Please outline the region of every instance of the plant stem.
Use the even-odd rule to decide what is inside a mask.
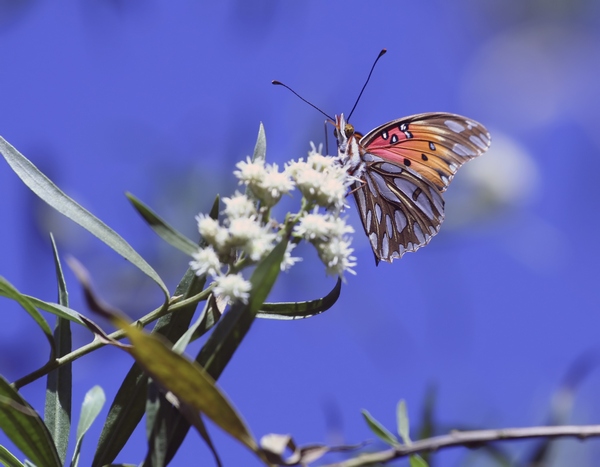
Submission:
[[[573,426],[544,426],[517,428],[510,428],[491,430],[455,431],[449,434],[415,441],[409,445],[404,445],[373,453],[361,454],[354,458],[334,464],[329,464],[323,467],[360,467],[387,462],[421,452],[434,451],[444,448],[460,446],[472,448],[491,442],[510,440],[537,438],[575,437],[582,440],[587,438],[600,436],[600,425]]]
[[[55,369],[67,363],[72,362],[85,355],[107,344],[98,340],[94,341],[79,348],[61,357],[48,362],[40,368],[28,374],[12,383],[13,387],[18,389],[46,375]],[[212,291],[212,287],[208,287],[197,295],[188,298],[156,309],[139,319],[134,323],[143,327],[150,323],[191,303],[205,300]],[[126,335],[121,329],[110,334],[109,337],[116,340],[121,339]]]

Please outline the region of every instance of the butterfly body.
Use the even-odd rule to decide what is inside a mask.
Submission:
[[[482,154],[490,146],[490,135],[482,125],[462,116],[445,113],[424,113],[392,121],[378,127],[363,136],[355,131],[342,115],[336,117],[336,135],[338,143],[338,157],[341,163],[356,180],[352,188],[364,228],[373,249],[377,264],[380,260],[390,262],[427,244],[439,230],[444,217],[444,201],[442,196],[459,167],[467,161]]]

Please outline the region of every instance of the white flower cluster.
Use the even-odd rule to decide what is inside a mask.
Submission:
[[[295,182],[297,187],[308,202],[328,209],[337,211],[343,207],[349,187],[353,180],[348,175],[346,171],[338,162],[337,158],[321,155],[321,147],[317,149],[311,142],[311,150],[305,163],[302,159],[296,162],[290,162],[285,170]]]
[[[199,275],[210,275],[214,280],[213,294],[231,303],[236,300],[248,302],[251,285],[234,267],[235,274],[231,272],[235,262],[243,257],[244,265],[254,264],[264,258],[275,246],[286,228],[297,240],[289,242],[280,268],[285,272],[301,259],[291,255],[297,241],[304,238],[315,246],[328,274],[342,276],[344,272],[354,273],[355,259],[352,255],[349,236],[354,230],[339,217],[339,211],[343,208],[348,188],[353,180],[335,158],[323,156],[311,142],[311,150],[306,161],[301,160],[290,162],[281,173],[276,164],[268,164],[262,159],[253,160],[249,158],[237,164],[234,173],[240,184],[246,186],[251,197],[237,192],[231,198],[225,198],[222,223],[204,214],[197,215],[198,230],[207,245],[194,254],[189,266]],[[270,208],[276,204],[284,194],[288,194],[296,187],[304,197],[300,212],[287,217],[294,220],[293,230],[269,218]],[[330,211],[323,214],[318,212],[319,206]]]
[[[298,236],[312,243],[316,248],[320,258],[326,266],[328,274],[341,276],[345,272],[356,274],[352,268],[356,265],[356,258],[352,256],[351,239],[348,235],[354,232],[353,228],[345,223],[345,220],[336,215],[329,213],[325,214],[321,214],[315,211],[304,215],[294,229],[294,233]]]

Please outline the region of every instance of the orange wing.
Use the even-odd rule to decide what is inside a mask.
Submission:
[[[446,113],[424,113],[392,121],[378,127],[361,138],[360,144],[366,151],[399,166],[409,167],[433,185],[441,192],[445,191],[458,168],[467,161],[482,154],[489,148],[491,141],[490,134],[484,126],[463,116]]]

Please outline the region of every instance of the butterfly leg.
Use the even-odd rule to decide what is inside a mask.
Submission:
[[[366,181],[362,179],[355,177],[353,177],[355,180],[356,181],[352,189],[348,192],[346,196],[348,196],[355,193],[357,191],[362,188],[366,185]]]

